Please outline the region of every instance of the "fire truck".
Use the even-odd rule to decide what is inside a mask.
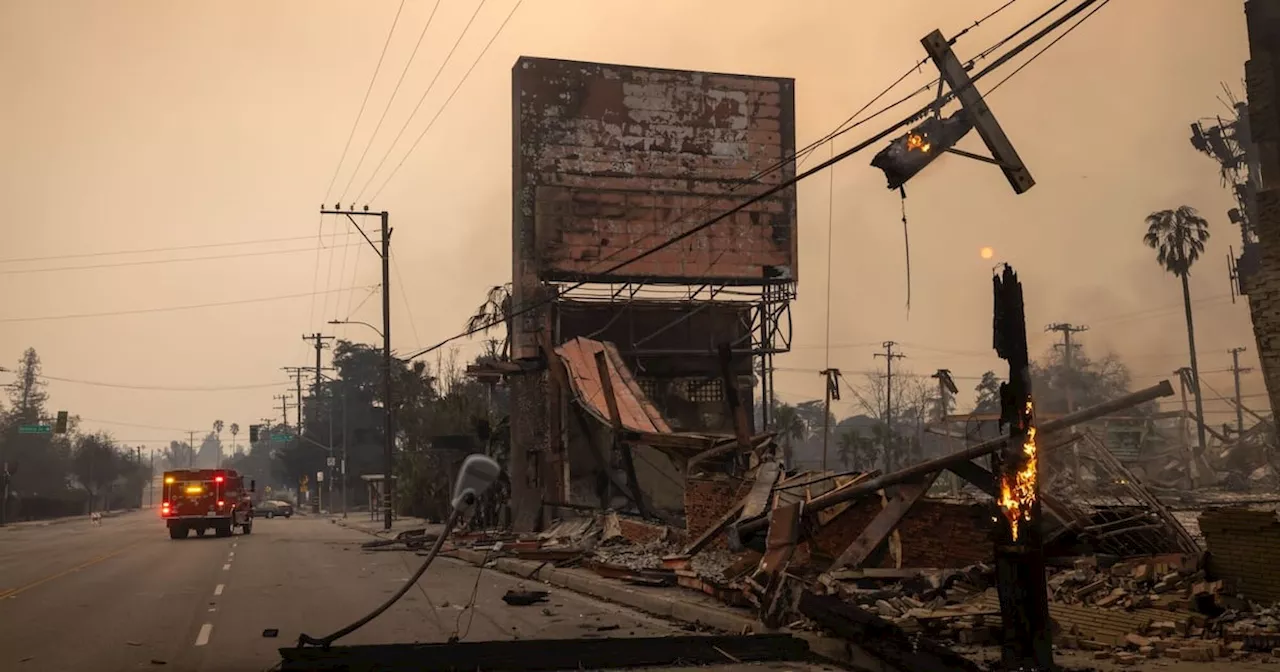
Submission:
[[[203,537],[211,529],[217,537],[230,536],[238,525],[244,534],[251,534],[253,519],[252,495],[256,484],[251,479],[246,490],[243,476],[230,469],[187,469],[167,471],[163,475],[163,491],[160,516],[165,520],[171,539],[185,539],[193,529],[198,537]]]

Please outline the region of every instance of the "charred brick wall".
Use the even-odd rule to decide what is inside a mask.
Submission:
[[[702,478],[692,477],[686,479],[685,492],[685,505],[686,535],[689,540],[695,539],[719,520],[731,506],[735,505],[745,496],[752,486],[752,482],[731,478]],[[726,538],[721,534],[704,548],[719,550],[726,548]]]
[[[605,268],[684,231],[795,175],[793,165],[748,182],[795,151],[794,80],[717,74],[523,57],[513,67],[514,136],[516,143],[515,194],[517,225],[515,255],[525,255],[541,279],[602,279]],[[696,284],[712,278],[763,283],[768,267],[785,267],[796,278],[796,198],[793,186],[610,276],[639,278]]]
[[[619,525],[622,537],[634,544],[648,544],[656,542],[664,538],[668,533],[667,527],[629,518],[619,517]]]
[[[1280,413],[1280,0],[1248,0],[1245,5],[1250,47],[1250,59],[1245,65],[1250,132],[1260,164],[1263,184],[1256,196],[1254,225],[1258,240],[1258,268],[1242,277],[1242,290],[1247,294],[1260,361],[1273,413]]]
[[[1275,572],[1275,559],[1280,553],[1280,524],[1274,511],[1256,511],[1244,509],[1212,509],[1200,515],[1199,524],[1209,552],[1209,569],[1216,577],[1230,584],[1231,588],[1251,600],[1269,604],[1280,599],[1280,573]]]
[[[906,568],[958,568],[981,562],[990,562],[994,551],[990,511],[982,505],[957,503],[925,499],[915,505],[898,526],[902,555],[902,566]],[[856,502],[820,530],[807,550],[813,557],[828,561],[835,558],[849,546],[882,509],[881,501],[874,496]],[[885,553],[877,566],[890,568],[893,560]]]

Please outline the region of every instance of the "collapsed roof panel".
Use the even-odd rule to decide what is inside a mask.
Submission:
[[[596,353],[604,352],[620,419],[623,429],[640,433],[671,433],[671,428],[641,390],[634,377],[613,344],[577,337],[557,347],[556,352],[568,370],[570,382],[583,407],[605,424],[612,423],[602,383],[595,360]]]

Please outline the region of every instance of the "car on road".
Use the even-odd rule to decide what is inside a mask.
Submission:
[[[279,515],[290,519],[294,512],[292,504],[279,500],[269,500],[254,505],[254,515],[264,517],[269,519]]]

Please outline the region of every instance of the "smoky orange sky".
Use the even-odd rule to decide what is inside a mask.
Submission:
[[[397,9],[398,0],[227,2],[0,0],[0,200],[6,210],[0,268],[0,365],[12,367],[28,345],[42,355],[52,406],[83,416],[85,429],[106,429],[130,445],[160,446],[186,429],[206,431],[215,419],[244,426],[281,414],[273,396],[293,392],[284,368],[313,362],[301,335],[318,331],[375,343],[379,337],[365,327],[329,327],[335,317],[379,323],[377,257],[344,224],[317,215]],[[822,395],[819,370],[830,362],[858,384],[884,339],[900,342],[903,369],[924,375],[946,366],[959,378],[963,406],[982,371],[1002,368],[990,350],[992,264],[1007,260],[1022,274],[1034,353],[1054,341],[1042,328],[1053,321],[1090,325],[1079,340],[1096,356],[1112,349],[1127,360],[1139,385],[1151,384],[1188,361],[1179,285],[1140,242],[1145,214],[1189,204],[1208,217],[1214,235],[1192,278],[1201,368],[1210,387],[1230,394],[1229,347],[1247,346],[1243,364],[1258,367],[1246,303],[1231,304],[1225,257],[1240,235],[1224,216],[1233,203],[1213,161],[1190,148],[1189,123],[1224,113],[1222,82],[1241,96],[1246,25],[1240,0],[1122,0],[1109,5],[990,96],[990,105],[1039,184],[1016,197],[997,168],[947,155],[907,185],[913,298],[907,312],[900,200],[863,153],[846,162],[799,187],[800,298],[794,305],[794,352],[778,359],[778,395],[789,402]],[[848,2],[526,0],[372,207],[390,211],[393,227],[393,336],[402,353],[455,334],[489,287],[510,276],[511,65],[522,55],[796,78],[797,145],[822,137],[924,55],[919,39],[936,27],[951,37],[1004,0]],[[350,177],[435,2],[408,0],[330,202],[351,182],[348,201],[360,192],[480,0],[443,0],[360,171]],[[371,187],[376,188],[431,119],[517,0],[488,0]],[[1048,0],[1021,0],[962,37],[954,48],[967,60],[1051,5]],[[81,256],[104,252],[260,241],[272,242],[129,255]],[[836,152],[898,119],[889,115],[837,140]],[[936,74],[927,66],[893,91],[892,100],[929,82]],[[1213,424],[1233,419],[1222,403],[1207,404]],[[1245,376],[1245,394],[1264,392],[1257,372]],[[458,346],[463,359],[479,352],[479,339]],[[841,415],[857,411],[848,401],[836,404]],[[981,149],[973,134],[960,146]]]

